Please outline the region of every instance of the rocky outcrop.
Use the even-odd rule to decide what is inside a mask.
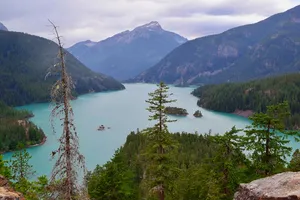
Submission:
[[[234,200],[300,200],[300,172],[286,172],[278,174],[265,178],[259,179],[247,184],[241,184],[238,190],[234,196]]]
[[[13,190],[9,185],[8,181],[4,177],[0,175],[0,200],[25,200],[25,198],[19,193]]]

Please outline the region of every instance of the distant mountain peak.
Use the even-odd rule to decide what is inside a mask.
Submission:
[[[7,31],[9,30],[0,22],[0,30]]]
[[[299,59],[300,55],[300,45],[299,41],[300,23],[300,6],[297,6],[284,12],[273,15],[268,18],[256,23],[237,27],[218,34],[203,37],[192,40],[176,48],[152,67],[141,73],[132,81],[139,82],[155,83],[162,81],[169,84],[182,85],[212,84],[228,82],[238,82],[261,78],[273,75],[277,75],[285,73],[298,72],[300,65]]]
[[[132,31],[137,30],[145,29],[148,30],[163,30],[160,24],[156,21],[152,21],[148,23],[137,27]]]
[[[147,28],[152,27],[150,28],[155,27],[161,28],[161,25],[156,21],[151,21],[151,22],[144,25],[142,26],[147,27],[149,27]]]
[[[187,41],[187,39],[175,33],[162,29],[161,25],[156,21],[150,21],[150,22],[132,29],[124,31],[98,42],[92,46],[87,46],[86,43],[77,43],[67,50],[77,57],[80,61],[93,70],[105,73],[120,80],[125,80],[133,77],[152,66],[174,49],[183,43]]]

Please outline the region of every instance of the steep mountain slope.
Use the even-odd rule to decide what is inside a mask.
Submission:
[[[7,31],[9,30],[0,22],[0,30]]]
[[[52,83],[58,78],[53,76],[46,79],[45,78],[48,69],[55,64],[58,50],[58,46],[52,41],[39,37],[17,32],[0,31],[0,99],[9,105],[21,105],[29,103],[46,101],[49,100],[49,93]],[[96,73],[87,68],[69,53],[66,51],[66,57],[67,67],[75,85],[77,94],[87,93],[91,91],[102,91],[124,89],[123,85],[112,78],[104,75]]]
[[[136,77],[133,81],[140,82],[158,82],[162,80],[168,83],[181,84],[179,85],[191,84],[231,82],[243,81],[261,77],[266,77],[272,75],[298,71],[300,67],[300,5],[283,13],[277,14],[257,23],[243,26],[231,29],[220,34],[203,37],[185,43],[174,50],[154,66]]]
[[[134,77],[146,69],[152,66],[165,56],[165,55],[178,46],[186,42],[187,40],[179,35],[162,29],[162,28],[158,22],[152,22],[138,27],[131,31],[125,31],[99,42],[93,42],[89,40],[78,43],[68,49],[68,51],[76,57],[88,67],[95,71],[99,72],[99,71],[112,76],[117,79],[122,80]]]
[[[292,116],[287,121],[289,127],[300,129],[300,104],[299,100],[300,96],[300,73],[294,73],[296,74],[291,74],[265,78],[242,83],[227,83],[201,86],[193,91],[192,94],[200,98],[197,103],[201,107],[216,111],[235,113],[241,115],[256,112],[265,112],[268,105],[272,105],[280,103],[285,100],[289,102]]]

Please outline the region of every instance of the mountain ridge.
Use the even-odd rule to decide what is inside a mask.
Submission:
[[[100,71],[120,80],[124,80],[133,77],[157,62],[173,49],[187,41],[187,39],[175,33],[163,29],[157,21],[152,21],[146,24],[138,26],[131,31],[127,30],[116,34],[98,42],[93,42],[89,40],[78,43],[67,49],[71,53],[89,68],[95,71]]]
[[[0,100],[9,105],[16,106],[33,103],[50,101],[50,90],[51,86],[57,78],[57,76],[52,76],[45,79],[48,69],[55,64],[58,50],[58,45],[52,41],[41,37],[18,32],[0,31]],[[112,78],[103,74],[93,72],[85,66],[72,55],[66,51],[66,63],[69,74],[71,75],[75,86],[74,95],[84,94],[93,91],[98,92],[103,91],[124,89],[123,85]]]
[[[8,31],[7,27],[2,23],[0,21],[0,30],[4,31]]]
[[[179,85],[204,84],[230,82],[237,82],[281,74],[285,72],[293,72],[300,69],[300,38],[298,34],[300,30],[300,5],[284,12],[276,14],[268,18],[256,23],[241,26],[230,29],[219,34],[212,35],[194,39],[187,42],[176,48],[168,54],[159,62],[150,68],[127,82],[144,82],[153,83],[163,81],[167,83]]]

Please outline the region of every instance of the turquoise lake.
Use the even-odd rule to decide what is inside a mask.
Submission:
[[[87,169],[91,170],[98,164],[102,165],[107,162],[112,156],[117,148],[124,144],[127,136],[131,131],[136,131],[138,127],[141,130],[151,125],[153,123],[148,121],[149,112],[145,108],[149,105],[144,101],[148,99],[148,93],[156,90],[156,85],[152,84],[125,84],[126,90],[110,92],[96,93],[81,96],[72,102],[72,106],[74,110],[75,120],[80,143],[80,151],[85,156]],[[193,88],[182,88],[170,86],[170,92],[175,94],[171,97],[178,100],[173,105],[187,109],[189,115],[186,117],[170,117],[179,121],[169,124],[169,130],[173,132],[179,132],[183,131],[188,132],[208,133],[210,129],[214,133],[223,133],[231,129],[235,124],[237,128],[243,128],[251,123],[249,120],[235,115],[208,111],[197,106],[197,98],[191,95]],[[48,103],[42,103],[23,106],[19,109],[27,109],[32,111],[35,116],[31,120],[38,126],[42,128],[47,136],[47,142],[43,145],[27,149],[32,156],[31,163],[38,175],[50,175],[54,161],[51,157],[50,153],[58,147],[59,127],[60,123],[56,123],[57,131],[57,135],[53,135],[50,123],[50,112],[51,108]],[[199,109],[203,114],[203,118],[194,118],[193,113]],[[104,131],[97,131],[97,127],[101,125],[112,128]],[[293,141],[289,144],[294,148],[299,148],[300,145]],[[4,159],[10,159],[12,153],[5,153]]]

